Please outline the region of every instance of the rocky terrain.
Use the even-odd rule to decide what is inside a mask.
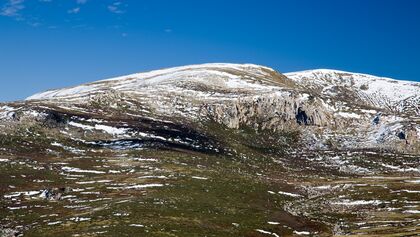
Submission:
[[[420,236],[420,83],[396,80],[355,73],[324,69],[282,74],[266,67],[248,64],[203,64],[140,73],[36,94],[23,101],[0,104],[0,236],[137,236],[386,236]]]

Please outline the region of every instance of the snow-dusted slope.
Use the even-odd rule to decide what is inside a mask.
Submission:
[[[219,89],[266,90],[272,88],[266,87],[271,84],[281,83],[280,79],[276,82],[273,78],[274,70],[266,67],[249,64],[236,64],[215,63],[209,64],[186,66],[133,74],[125,76],[113,78],[95,82],[73,87],[48,91],[36,94],[27,98],[27,100],[45,100],[65,98],[70,99],[80,99],[88,95],[99,93],[112,89],[120,92],[131,93],[145,92],[149,88],[165,87],[168,91],[177,87],[187,87],[190,85],[202,85],[206,87],[210,90],[215,88]],[[263,81],[267,79],[270,81]],[[260,86],[264,84],[267,86]]]
[[[351,147],[376,147],[382,143],[392,147],[396,143],[418,144],[420,127],[419,120],[420,83],[397,80],[356,73],[323,69],[281,74],[267,67],[250,64],[236,64],[214,63],[179,67],[134,74],[90,83],[73,87],[43,92],[27,98],[27,103],[57,108],[85,113],[93,113],[98,107],[101,112],[112,109],[112,115],[121,114],[117,116],[162,117],[173,119],[175,123],[179,121],[199,122],[210,119],[231,128],[247,126],[257,129],[270,129],[274,131],[291,130],[300,130],[310,147],[322,147],[329,140],[338,141],[338,146]]]
[[[214,63],[208,64],[185,66],[134,74],[95,82],[73,87],[48,91],[36,94],[27,98],[27,100],[51,100],[60,99],[81,100],[88,96],[111,90],[115,90],[119,92],[137,94],[143,94],[160,88],[168,92],[183,89],[187,92],[192,89],[197,91],[196,86],[203,87],[202,94],[207,96],[207,92],[216,92],[220,90],[235,92],[250,91],[254,92],[261,91],[270,91],[282,89],[299,88],[308,89],[327,98],[347,97],[351,100],[356,99],[355,103],[402,112],[409,107],[418,113],[420,96],[420,83],[415,82],[403,81],[363,74],[334,70],[322,69],[288,73],[282,75],[267,67],[250,64],[236,64]]]
[[[339,96],[341,94],[350,98],[355,97],[372,106],[382,108],[387,108],[392,110],[401,112],[408,106],[413,106],[418,108],[420,101],[420,83],[416,82],[404,81],[381,77],[378,77],[366,74],[354,73],[342,71],[325,69],[318,69],[299,72],[286,73],[285,75],[293,80],[298,84],[313,90],[321,92],[324,96],[331,97]]]

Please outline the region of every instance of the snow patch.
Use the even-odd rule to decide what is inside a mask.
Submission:
[[[256,231],[263,234],[272,235],[276,237],[281,237],[279,235],[273,232],[268,231],[260,229],[256,229]]]
[[[278,194],[280,194],[292,197],[303,197],[301,195],[287,192],[279,191],[278,190]]]
[[[338,115],[345,118],[360,119],[361,117],[361,116],[355,113],[343,112],[338,112],[337,115]]]
[[[62,170],[66,172],[81,173],[87,173],[98,174],[102,174],[106,173],[104,171],[90,170],[85,170],[77,168],[70,167],[64,166],[66,167],[62,167]]]

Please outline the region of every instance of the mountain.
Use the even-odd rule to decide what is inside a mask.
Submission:
[[[181,236],[185,233],[214,236],[315,235],[323,236],[362,233],[376,235],[385,233],[404,234],[414,227],[418,233],[418,207],[406,204],[415,203],[419,190],[418,177],[420,170],[420,83],[397,80],[356,73],[323,69],[282,74],[268,67],[249,64],[226,64],[219,63],[178,67],[134,74],[36,94],[23,101],[0,104],[0,176],[1,212],[0,233],[21,233],[39,235],[56,233],[106,235],[142,233],[151,236],[170,235]],[[24,219],[20,214],[28,210],[34,215]],[[378,225],[387,220],[393,228]],[[361,216],[370,217],[369,221],[362,222]],[[162,217],[157,221],[153,215]]]
[[[113,109],[113,113],[124,108],[126,115],[133,115],[157,117],[179,117],[178,120],[188,120],[193,123],[203,120],[213,120],[230,128],[246,126],[264,130],[295,130],[304,133],[305,147],[318,149],[330,145],[340,148],[380,148],[414,151],[419,151],[419,138],[420,134],[419,119],[420,83],[407,82],[361,74],[322,69],[309,71],[290,73],[283,75],[270,68],[254,65],[216,64],[199,65],[173,68],[130,75],[63,89],[48,91],[31,96],[27,100],[31,103],[47,103],[64,109],[77,110],[77,103],[89,108],[90,104],[104,105]],[[78,112],[89,112],[83,109]]]

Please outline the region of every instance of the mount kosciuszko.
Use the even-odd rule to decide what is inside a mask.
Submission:
[[[0,104],[0,236],[139,236],[271,236],[410,236],[420,234],[419,178],[420,170],[420,83],[327,69],[313,70],[283,74],[267,67],[249,64],[234,64],[216,63],[178,67],[134,74],[36,94],[21,101]]]
[[[73,87],[48,91],[28,97],[25,101],[7,104],[0,107],[0,119],[8,125],[1,132],[12,133],[14,128],[24,123],[38,123],[52,125],[55,129],[66,128],[67,134],[59,133],[69,139],[80,141],[82,132],[86,136],[84,140],[96,140],[95,136],[104,137],[108,146],[112,143],[131,146],[144,146],[142,139],[171,146],[181,146],[194,149],[218,149],[201,143],[200,139],[186,139],[192,134],[183,134],[187,137],[178,137],[164,129],[155,129],[146,125],[138,126],[139,121],[154,121],[184,127],[202,137],[211,140],[212,134],[202,133],[206,123],[213,122],[234,129],[246,127],[261,131],[267,131],[283,133],[294,137],[297,147],[305,149],[382,149],[406,152],[420,152],[420,120],[420,83],[396,80],[355,73],[323,69],[281,74],[270,68],[248,64],[203,64],[165,69],[104,80]],[[136,142],[127,140],[137,138]]]

